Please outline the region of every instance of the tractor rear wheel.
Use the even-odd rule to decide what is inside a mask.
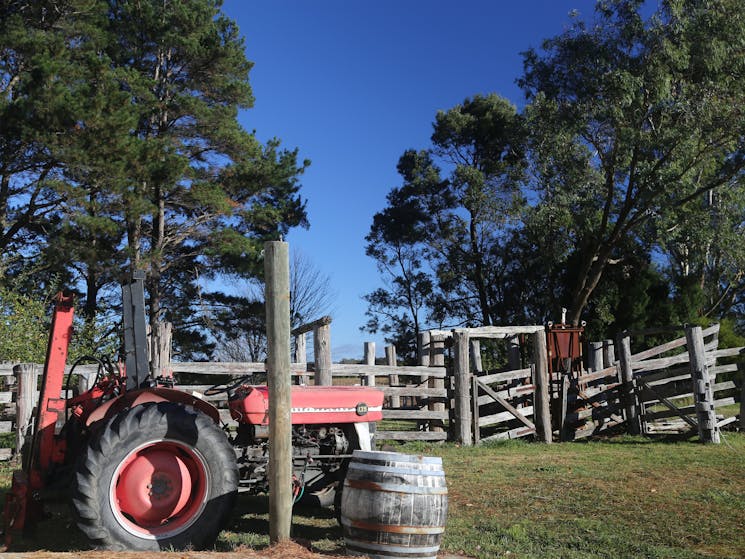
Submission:
[[[232,510],[237,492],[238,477],[235,454],[224,433],[209,417],[197,411],[169,402],[143,404],[122,412],[110,420],[97,436],[92,439],[77,465],[73,495],[73,507],[78,525],[96,548],[118,550],[203,549],[212,545]]]

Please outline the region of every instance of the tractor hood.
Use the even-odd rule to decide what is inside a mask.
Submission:
[[[382,419],[383,392],[372,387],[342,386],[291,386],[291,424],[307,424],[352,423],[378,421]],[[229,402],[231,417],[241,423],[260,425],[267,425],[269,418],[269,403],[268,388],[264,386],[250,386],[246,385],[237,389]]]

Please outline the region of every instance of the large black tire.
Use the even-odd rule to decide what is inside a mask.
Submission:
[[[178,404],[167,402],[144,404],[117,414],[89,443],[76,468],[73,496],[73,509],[78,525],[96,548],[115,550],[203,549],[211,546],[228,519],[237,495],[238,476],[235,453],[222,430],[206,415]]]

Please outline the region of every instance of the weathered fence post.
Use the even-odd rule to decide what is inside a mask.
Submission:
[[[607,368],[613,366],[616,361],[615,352],[615,348],[613,340],[608,339],[603,341],[603,368]]]
[[[593,371],[600,371],[603,367],[603,342],[589,342],[588,359],[588,370]]]
[[[386,361],[387,365],[393,367],[397,366],[396,346],[391,344],[385,347]],[[392,393],[390,397],[390,407],[395,409],[400,407],[400,396]],[[389,374],[389,387],[397,386],[399,383],[399,378],[398,374]]]
[[[740,358],[738,367],[740,371],[741,377],[741,388],[740,411],[739,415],[740,419],[740,430],[745,432],[745,366],[743,363],[743,359],[745,356],[745,350],[740,351]]]
[[[517,370],[521,368],[522,363],[521,363],[520,340],[519,335],[513,335],[508,338],[508,364],[509,370]]]
[[[418,355],[419,365],[425,367],[430,365],[430,340],[431,336],[429,331],[420,331],[417,336],[418,350]]]
[[[267,361],[269,401],[269,504],[270,542],[275,543],[290,539],[292,507],[292,452],[291,419],[290,328],[290,300],[288,243],[279,241],[265,242],[264,249],[267,349]]]
[[[630,337],[627,335],[620,335],[617,339],[617,344],[619,351],[619,365],[620,379],[622,383],[621,391],[623,404],[625,409],[625,418],[628,425],[628,429],[630,433],[636,435],[641,434],[641,417],[639,407],[640,406],[634,382],[631,360]]]
[[[442,335],[430,336],[429,365],[435,367],[445,367],[445,341]],[[439,378],[431,377],[427,386],[434,388],[445,389],[446,378]],[[443,402],[433,402],[427,408],[432,411],[444,412],[446,409],[446,404]],[[430,430],[436,432],[444,432],[444,425],[441,420],[436,420],[430,426]]]
[[[697,418],[699,438],[704,443],[720,444],[720,434],[717,425],[713,394],[706,358],[702,328],[698,326],[686,328],[686,337],[689,359],[695,410]]]
[[[328,322],[317,324],[314,328],[314,359],[315,363],[314,384],[322,386],[332,386],[331,361],[330,322],[330,318]]]
[[[150,372],[154,378],[170,375],[171,350],[172,342],[172,323],[168,322],[158,322],[157,327],[150,335]]]
[[[79,372],[78,375],[78,392],[81,394],[91,389],[95,380],[97,376],[97,372]]]
[[[375,356],[376,346],[375,342],[364,342],[364,356],[365,364],[369,366],[375,366]],[[375,375],[374,373],[370,374],[366,374],[366,379],[365,381],[367,386],[375,386],[376,382]]]
[[[454,369],[455,391],[455,439],[466,447],[472,445],[471,396],[469,344],[469,334],[463,331],[453,330],[454,348]]]
[[[16,403],[16,446],[15,455],[17,459],[22,456],[22,450],[27,436],[31,436],[31,419],[33,415],[33,411],[37,401],[37,387],[38,373],[36,365],[31,363],[26,363],[13,366],[13,373],[16,379],[17,388]]]
[[[546,334],[544,329],[534,333],[533,345],[535,369],[533,381],[535,385],[534,400],[534,421],[536,428],[536,435],[538,440],[547,443],[552,443],[552,431],[550,411],[549,382],[547,348]]]
[[[474,371],[478,374],[483,372],[482,358],[481,354],[480,345],[480,340],[476,339],[471,339],[469,343],[470,347],[470,351],[472,366]]]
[[[304,332],[294,336],[294,350],[292,359],[293,363],[299,363],[306,364],[307,358],[306,333]],[[300,384],[307,385],[309,381],[309,376],[306,374],[301,374],[298,379]]]

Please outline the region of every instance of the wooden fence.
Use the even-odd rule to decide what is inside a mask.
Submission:
[[[561,405],[559,430],[562,440],[571,440],[601,433],[612,428],[638,434],[653,435],[688,435],[697,433],[703,442],[719,442],[719,429],[738,420],[735,416],[725,417],[716,410],[740,401],[740,427],[745,428],[742,406],[745,387],[738,389],[732,377],[743,363],[716,363],[723,359],[731,360],[744,354],[745,348],[717,349],[719,324],[705,329],[694,327],[686,329],[686,335],[632,354],[630,334],[620,335],[610,355],[618,354],[618,360],[611,363],[598,352],[601,346],[608,347],[608,342],[590,344],[589,361],[601,369],[584,371],[575,378],[565,377]]]
[[[374,343],[365,343],[363,364],[333,364],[330,355],[330,319],[326,317],[294,331],[294,361],[291,373],[298,384],[378,386],[385,394],[384,419],[377,431],[378,439],[397,441],[421,440],[434,441],[454,440],[466,445],[497,439],[533,436],[542,441],[579,439],[620,430],[650,435],[699,433],[701,440],[718,442],[718,429],[736,420],[719,415],[717,409],[740,402],[740,427],[745,429],[744,398],[745,386],[737,387],[732,377],[739,369],[733,358],[742,358],[745,348],[717,349],[718,325],[704,330],[688,329],[686,336],[632,354],[630,336],[625,334],[615,341],[590,343],[587,353],[589,366],[577,374],[570,373],[549,384],[546,361],[546,338],[543,326],[493,327],[421,332],[419,366],[399,366],[393,346],[387,346],[385,364],[376,363]],[[29,428],[41,365],[0,365],[0,433],[15,432],[15,445],[19,449]],[[180,389],[201,394],[212,385],[254,373],[258,382],[266,369],[263,363],[177,363],[151,359],[158,364],[159,372],[172,371]],[[510,347],[531,355],[533,363],[522,364],[511,352],[507,370],[483,372],[481,365],[480,340],[506,340]],[[75,368],[83,390],[96,374],[96,366],[85,365]],[[224,422],[230,421],[224,394],[203,397],[217,406]],[[314,334],[315,364],[306,363],[306,333]],[[517,337],[532,340],[532,348],[517,346]],[[10,449],[0,449],[0,459],[10,457]]]

